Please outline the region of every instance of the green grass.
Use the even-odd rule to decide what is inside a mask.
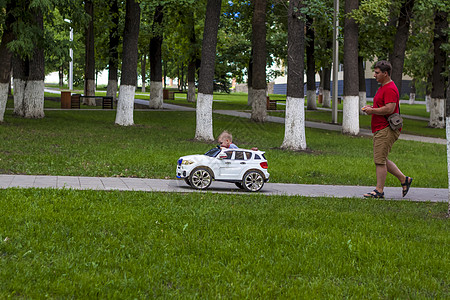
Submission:
[[[12,117],[12,110],[7,110],[5,116],[5,123],[0,126],[0,173],[94,176],[114,176],[160,178],[175,178],[175,168],[177,159],[183,155],[204,153],[216,144],[193,141],[195,131],[195,112],[181,112],[135,111],[134,116],[135,126],[123,127],[114,124],[115,111],[46,111],[45,119],[33,120]],[[267,123],[263,124],[255,123],[247,119],[214,114],[214,137],[224,130],[230,130],[234,136],[234,143],[243,148],[258,147],[266,152],[272,182],[315,184],[371,185],[375,184],[375,172],[372,157],[372,138],[346,136],[339,133],[306,128],[308,151],[302,152],[285,151],[280,149],[284,136],[284,124]],[[418,187],[446,188],[448,185],[446,163],[446,146],[400,140],[395,143],[390,157],[406,175],[415,178],[414,185]],[[399,182],[391,176],[387,177],[387,186],[399,186]]]
[[[444,299],[449,297],[450,255],[448,249],[450,227],[442,212],[446,210],[446,204],[398,202],[352,199],[337,199],[250,195],[232,195],[203,193],[183,194],[27,189],[0,190],[0,280],[0,298],[92,298],[109,299],[158,298],[295,299],[378,298],[393,299]]]

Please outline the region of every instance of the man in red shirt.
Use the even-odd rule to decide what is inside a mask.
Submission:
[[[397,130],[391,129],[387,120],[388,116],[394,113],[399,113],[399,93],[397,88],[390,76],[392,68],[391,64],[387,61],[378,61],[374,67],[374,76],[377,82],[381,84],[374,97],[373,102],[373,106],[366,106],[362,108],[364,112],[372,116],[371,123],[371,127],[373,134],[373,150],[377,181],[376,189],[364,195],[364,197],[373,198],[384,198],[384,189],[387,172],[391,173],[399,179],[403,189],[402,193],[404,197],[409,190],[413,179],[404,175],[396,165],[395,163],[387,159],[389,153],[394,143],[399,137],[401,129]]]

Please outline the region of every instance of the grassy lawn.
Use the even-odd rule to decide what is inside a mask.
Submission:
[[[162,193],[56,190],[50,189],[0,189],[0,298],[106,298],[121,299],[144,298],[248,298],[252,299],[295,298],[314,299],[333,298],[450,299],[449,221],[445,217],[447,203],[421,203],[352,199],[335,199],[260,195],[256,194]],[[0,125],[0,173],[165,178],[175,178],[175,166],[179,156],[206,152],[216,144],[194,141],[195,112],[135,111],[134,116],[135,126],[123,127],[114,125],[115,111],[71,111],[47,110],[45,119],[33,120],[14,117],[11,110],[6,110],[4,123]],[[352,137],[329,131],[306,129],[308,151],[294,152],[279,149],[284,137],[284,125],[272,123],[258,124],[246,119],[214,114],[214,137],[226,129],[233,133],[235,143],[244,148],[255,146],[266,151],[272,182],[360,185],[373,185],[375,181],[371,139],[367,137]],[[447,188],[446,146],[399,140],[394,146],[390,157],[407,175],[415,178],[414,187]],[[248,109],[243,95],[215,95],[214,109]],[[400,186],[392,176],[387,177],[387,186]],[[60,107],[58,102],[46,101],[46,105]],[[319,113],[310,118],[324,118]]]
[[[447,299],[450,293],[449,221],[444,218],[445,204],[398,202],[352,199],[337,199],[250,195],[223,195],[205,193],[183,194],[27,189],[0,190],[0,298],[96,298],[105,299],[162,298],[307,299],[345,298],[424,299]]]
[[[183,155],[203,153],[216,145],[213,143],[197,142],[193,140],[195,131],[195,112],[174,112],[138,111],[134,113],[135,126],[123,127],[114,125],[115,111],[46,111],[46,118],[39,120],[31,120],[13,117],[11,110],[6,110],[5,123],[0,126],[0,173],[94,176],[113,176],[163,178],[175,178],[175,168],[177,159]],[[284,138],[284,124],[267,123],[259,124],[243,118],[231,117],[214,114],[214,137],[225,129],[233,132],[235,144],[243,148],[255,146],[266,151],[272,182],[316,184],[371,185],[376,181],[372,156],[372,142],[370,137],[355,137],[345,136],[340,133],[306,128],[307,143],[309,150],[305,152],[284,151],[279,148]],[[406,175],[415,178],[414,185],[424,187],[446,188],[448,184],[446,164],[446,146],[400,140],[395,143],[390,157]],[[397,186],[400,184],[392,176],[388,176],[387,186]]]

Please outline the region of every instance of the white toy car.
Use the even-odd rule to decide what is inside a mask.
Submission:
[[[263,152],[244,149],[223,149],[216,147],[201,155],[191,155],[180,157],[177,163],[177,178],[183,178],[187,184],[196,189],[204,189],[208,188],[213,180],[234,183],[239,188],[254,192],[259,191],[269,179],[268,164]]]

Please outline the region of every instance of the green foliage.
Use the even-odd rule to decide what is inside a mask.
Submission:
[[[412,22],[412,33],[409,38],[405,57],[404,68],[404,72],[417,80],[427,81],[428,78],[431,73],[433,66],[433,62],[434,56],[433,51],[434,21],[433,23],[434,10],[424,1],[419,1],[415,4],[414,11],[414,22]]]
[[[185,193],[187,194],[27,189],[0,190],[0,254],[0,298],[92,298],[111,299],[172,298],[223,298],[248,299],[303,298],[307,299],[338,298],[424,298],[443,299],[448,297],[449,251],[448,251],[450,223],[443,216],[447,204],[398,202],[354,199],[336,199],[236,194]]]
[[[373,60],[377,58],[386,58],[387,56],[386,49],[392,49],[393,45],[393,38],[395,31],[395,27],[386,26],[389,20],[389,18],[396,14],[397,8],[395,1],[389,0],[363,0],[360,4],[359,9],[352,12],[351,17],[355,19],[359,27],[359,55],[366,59]]]

